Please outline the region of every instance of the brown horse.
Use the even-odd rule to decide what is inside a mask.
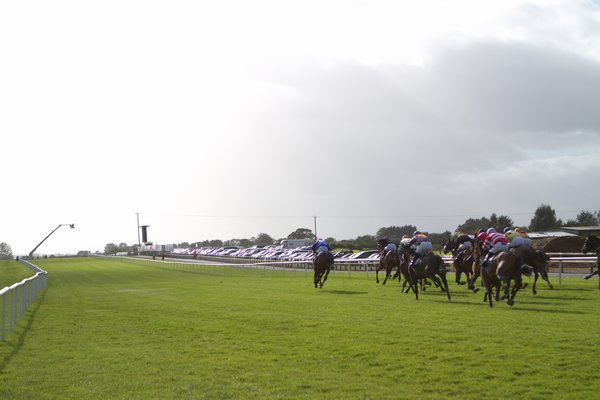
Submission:
[[[392,271],[395,269],[400,270],[400,259],[397,251],[388,251],[386,255],[381,259],[379,264],[376,270],[376,283],[379,283],[378,273],[380,269],[385,269],[386,275],[382,285],[385,285],[390,276]],[[401,277],[398,274],[399,282]]]
[[[316,255],[314,262],[314,282],[315,288],[322,288],[334,263],[334,256],[329,252],[325,251]]]
[[[530,276],[533,271],[532,267],[526,265],[522,265],[521,259],[515,254],[511,252],[502,252],[489,261],[486,266],[481,268],[481,274],[482,280],[486,289],[486,293],[484,297],[484,301],[488,298],[490,307],[493,306],[492,294],[492,289],[496,288],[495,297],[498,302],[502,284],[504,284],[504,296],[507,300],[507,304],[511,306],[514,305],[514,299],[518,290],[522,288],[522,274]],[[511,291],[511,282],[514,281],[514,285]]]
[[[581,252],[585,254],[589,252],[596,252],[597,256],[597,270],[592,273],[583,279],[589,279],[595,275],[600,275],[600,238],[593,235],[588,235],[583,244]]]
[[[483,243],[479,241],[474,241],[472,249],[472,264],[471,262],[472,274],[468,286],[469,289],[476,293],[480,290],[474,286],[477,279],[481,273],[481,265],[483,258]]]
[[[509,249],[511,252],[520,257],[523,263],[533,268],[534,276],[534,280],[532,290],[533,294],[537,295],[536,284],[540,275],[546,282],[552,290],[553,288],[552,284],[549,281],[548,275],[547,262],[548,258],[546,254],[539,250],[536,250],[528,245],[523,245]]]
[[[410,279],[410,284],[418,300],[418,282],[428,279],[432,280],[436,286],[440,288],[442,292],[446,292],[449,301],[451,298],[446,277],[446,267],[442,258],[438,255],[432,253],[428,253],[417,261],[415,265],[408,268]]]
[[[466,283],[460,281],[461,276],[464,272],[468,284],[471,279],[472,270],[471,259],[471,249],[467,249],[462,252],[461,257],[457,257],[457,245],[455,239],[449,239],[445,244],[443,248],[443,253],[446,254],[450,252],[452,253],[453,260],[453,264],[455,269],[455,280],[458,285],[462,285]]]

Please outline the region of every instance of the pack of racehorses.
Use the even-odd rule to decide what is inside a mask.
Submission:
[[[481,290],[475,285],[479,276],[485,289],[484,298],[492,308],[494,300],[504,299],[510,306],[514,305],[516,293],[527,286],[521,277],[534,275],[532,294],[537,294],[536,284],[540,276],[545,281],[550,289],[554,289],[548,278],[548,256],[543,252],[528,245],[521,245],[500,253],[484,263],[482,243],[477,241],[471,247],[458,254],[456,241],[450,238],[443,247],[443,254],[451,253],[455,271],[455,280],[458,285],[466,285],[475,293]],[[415,250],[401,245],[397,251],[387,251],[378,244],[380,260],[376,268],[376,283],[379,283],[379,271],[386,271],[382,286],[390,279],[405,280],[401,290],[405,293],[412,291],[418,300],[419,288],[423,293],[431,282],[451,299],[446,274],[447,270],[444,260],[438,255],[430,252],[411,265],[411,260]],[[314,288],[322,288],[334,264],[334,256],[329,252],[321,252],[314,258]],[[581,253],[596,252],[598,269],[584,279],[600,274],[600,239],[590,234],[584,243]],[[467,282],[461,282],[462,274],[466,276]]]

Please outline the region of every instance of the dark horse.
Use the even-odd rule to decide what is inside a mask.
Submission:
[[[593,235],[588,235],[584,242],[581,252],[585,254],[586,253],[595,251],[597,255],[597,270],[592,273],[583,279],[589,279],[595,275],[600,275],[600,238]]]
[[[316,255],[314,262],[314,282],[315,288],[322,288],[334,263],[334,256],[329,252],[325,251]]]
[[[534,278],[532,289],[533,294],[537,295],[536,284],[540,275],[546,282],[552,290],[553,288],[552,284],[549,281],[547,267],[547,262],[548,258],[546,254],[539,250],[536,250],[532,247],[528,245],[522,245],[510,249],[510,251],[519,257],[523,263],[533,268]]]
[[[471,279],[472,270],[471,259],[471,249],[467,249],[463,251],[460,258],[457,257],[457,245],[455,239],[449,239],[445,244],[443,248],[443,253],[446,254],[450,252],[452,253],[453,260],[453,264],[455,269],[455,280],[458,285],[462,285],[466,283],[460,281],[461,276],[464,272],[468,284]]]
[[[511,252],[502,252],[489,261],[485,267],[481,266],[481,274],[482,280],[486,289],[486,293],[484,297],[484,301],[488,298],[490,307],[493,307],[492,290],[495,287],[495,298],[498,302],[502,284],[504,284],[504,296],[507,300],[507,304],[511,306],[514,305],[514,299],[518,290],[522,288],[522,274],[530,276],[533,268],[522,264],[520,257]],[[514,285],[511,291],[511,282],[514,281]]]
[[[379,283],[378,273],[380,269],[385,269],[386,275],[382,285],[385,285],[391,274],[392,270],[396,269],[399,270],[400,268],[400,259],[397,251],[389,251],[381,260],[376,270],[376,283]],[[400,276],[398,280],[400,281]]]
[[[394,277],[394,278],[398,277],[400,282],[399,270],[400,268],[400,259],[397,251],[388,251],[386,255],[383,240],[378,240],[377,245],[380,257],[380,262],[376,269],[376,283],[379,283],[378,272],[384,268],[386,272],[386,276],[383,284],[384,286],[390,276],[392,270],[396,268],[398,272]]]
[[[451,300],[451,298],[446,277],[446,267],[442,258],[438,255],[431,253],[429,253],[418,260],[414,267],[409,267],[408,270],[410,279],[409,283],[415,294],[418,300],[418,282],[427,279],[431,279],[437,287],[440,287],[442,291],[447,293],[448,300]]]

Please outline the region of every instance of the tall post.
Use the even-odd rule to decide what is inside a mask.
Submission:
[[[317,232],[317,216],[313,216],[314,222],[314,231],[315,239],[319,238],[318,237]]]
[[[137,219],[137,227],[138,243],[138,249],[141,245],[140,238],[140,231],[139,218],[139,214],[141,213],[136,213]]]

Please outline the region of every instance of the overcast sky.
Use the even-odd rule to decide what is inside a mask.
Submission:
[[[0,8],[0,113],[2,189],[0,199],[0,242],[7,242],[16,254],[27,253],[60,223],[75,223],[76,229],[61,228],[40,247],[39,253],[72,253],[82,250],[103,250],[106,243],[137,243],[137,212],[143,225],[149,225],[149,240],[159,244],[212,239],[250,238],[264,232],[278,239],[299,228],[311,228],[316,215],[318,236],[351,239],[386,226],[411,224],[430,232],[452,231],[469,217],[489,217],[491,213],[509,215],[518,225],[528,225],[537,206],[549,203],[563,220],[574,219],[581,210],[600,210],[600,3],[596,1],[380,1],[322,0],[282,1],[56,1],[3,2]]]

